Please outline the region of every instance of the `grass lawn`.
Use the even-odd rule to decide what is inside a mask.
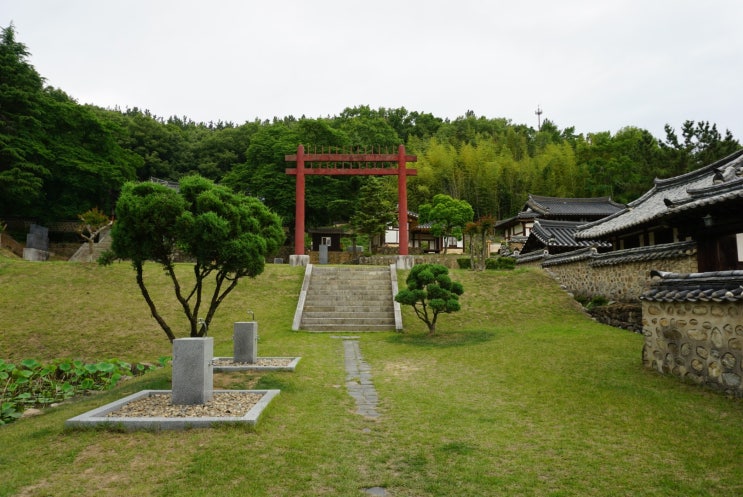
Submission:
[[[281,388],[281,395],[271,404],[254,431],[232,426],[203,430],[121,433],[97,430],[75,431],[63,429],[64,420],[138,390],[170,388],[169,367],[126,382],[111,391],[75,400],[0,429],[0,496],[78,496],[82,495],[143,496],[363,496],[365,487],[385,487],[390,496],[743,496],[743,404],[641,368],[642,336],[592,322],[542,271],[484,272],[452,271],[453,278],[465,285],[461,312],[440,318],[437,337],[425,337],[425,326],[404,308],[405,333],[358,333],[362,356],[370,366],[380,400],[378,421],[357,416],[353,399],[346,393],[342,341],[330,334],[292,333],[291,324],[304,268],[270,265],[260,277],[242,282],[221,308],[209,334],[215,338],[215,355],[232,355],[232,324],[254,311],[259,324],[260,356],[303,356],[296,372],[215,374],[215,386]],[[108,267],[62,263],[32,263],[0,257],[0,358],[10,361],[71,357],[92,360],[113,358],[148,362],[170,353],[170,344],[152,319],[134,281],[134,272],[124,263]],[[162,312],[175,321],[180,316],[167,281],[153,264],[148,275],[156,281],[152,291],[157,300],[169,299]]]

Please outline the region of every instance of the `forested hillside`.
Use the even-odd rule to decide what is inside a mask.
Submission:
[[[712,122],[682,122],[679,132],[667,124],[665,137],[658,139],[645,130],[630,125],[614,133],[605,131],[577,135],[573,127],[561,129],[548,120],[539,129],[511,122],[508,118],[489,118],[470,111],[451,121],[425,112],[358,106],[324,118],[284,117],[241,123],[196,123],[185,117],[160,117],[135,107],[121,110],[79,104],[62,90],[48,86],[28,61],[29,51],[16,37],[12,25],[3,29],[0,41],[0,219],[25,218],[44,223],[72,218],[95,206],[110,214],[122,184],[130,180],[145,180],[154,177],[173,180],[194,172],[259,198],[283,217],[285,224],[294,223],[294,177],[286,175],[285,154],[294,153],[299,142],[308,147],[394,151],[401,142],[417,157],[418,176],[409,178],[409,208],[414,210],[440,192],[471,203],[476,219],[489,214],[499,219],[515,214],[529,193],[572,197],[609,196],[619,202],[631,201],[651,187],[654,178],[677,175],[719,159],[741,147],[728,130],[722,134]],[[307,225],[315,226],[349,219],[359,201],[359,190],[365,178],[307,177]],[[391,199],[395,201],[395,177],[383,179]]]

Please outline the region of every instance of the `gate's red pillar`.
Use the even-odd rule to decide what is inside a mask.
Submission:
[[[296,196],[295,219],[295,255],[305,255],[304,241],[305,221],[305,196],[304,147],[300,144],[297,149],[296,170]]]
[[[399,255],[408,255],[408,213],[407,204],[406,173],[405,146],[401,144],[398,149],[398,203],[399,209],[398,216],[399,238]]]

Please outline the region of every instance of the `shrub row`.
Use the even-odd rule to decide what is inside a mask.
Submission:
[[[502,256],[504,257],[490,258],[486,259],[485,264],[486,269],[493,270],[511,270],[515,268],[516,261],[513,257]],[[458,258],[457,261],[460,269],[471,269],[471,258]]]

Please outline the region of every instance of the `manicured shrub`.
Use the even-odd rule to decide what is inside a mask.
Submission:
[[[502,257],[494,258],[490,258],[486,260],[486,269],[495,270],[511,270],[515,268],[516,260],[511,257],[504,256]]]
[[[471,259],[469,258],[457,258],[457,262],[459,269],[471,269]]]

